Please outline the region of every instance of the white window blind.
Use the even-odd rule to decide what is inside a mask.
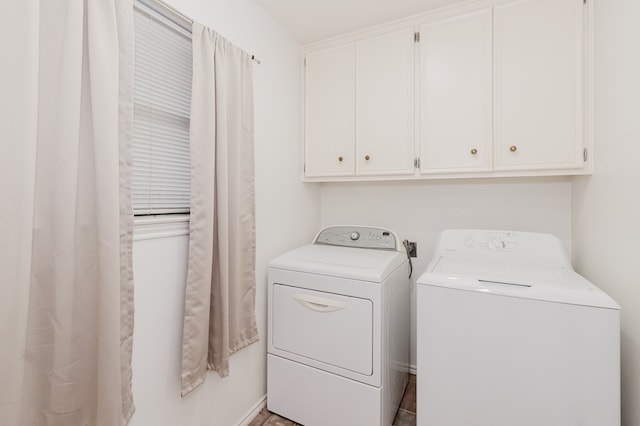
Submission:
[[[150,214],[180,213],[189,212],[190,168],[189,164],[190,112],[192,69],[192,50],[190,33],[145,5],[136,2],[135,15],[135,57],[132,200],[135,215]]]

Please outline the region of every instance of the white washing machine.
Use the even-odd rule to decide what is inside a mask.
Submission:
[[[559,240],[552,235],[505,231],[449,230],[440,235],[431,264],[417,282],[417,423],[424,426],[612,426],[620,424],[619,307],[616,302],[573,270]]]
[[[333,226],[321,230],[312,243],[289,252],[270,262],[268,272],[268,356],[267,405],[269,410],[306,426],[371,425],[391,425],[406,386],[409,357],[409,271],[406,251],[395,233],[385,229],[357,226]]]

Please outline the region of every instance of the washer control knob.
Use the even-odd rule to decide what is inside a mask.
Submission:
[[[360,234],[357,232],[352,232],[350,235],[351,240],[355,241],[359,239],[360,238]]]

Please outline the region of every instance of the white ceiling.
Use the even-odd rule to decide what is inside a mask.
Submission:
[[[294,35],[302,44],[306,44],[333,36],[339,35],[437,8],[461,2],[463,0],[256,0],[270,14]]]

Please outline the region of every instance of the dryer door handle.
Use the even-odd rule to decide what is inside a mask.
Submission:
[[[341,301],[309,295],[307,294],[297,293],[292,296],[292,298],[305,307],[311,310],[318,312],[331,312],[347,308],[347,303]]]

